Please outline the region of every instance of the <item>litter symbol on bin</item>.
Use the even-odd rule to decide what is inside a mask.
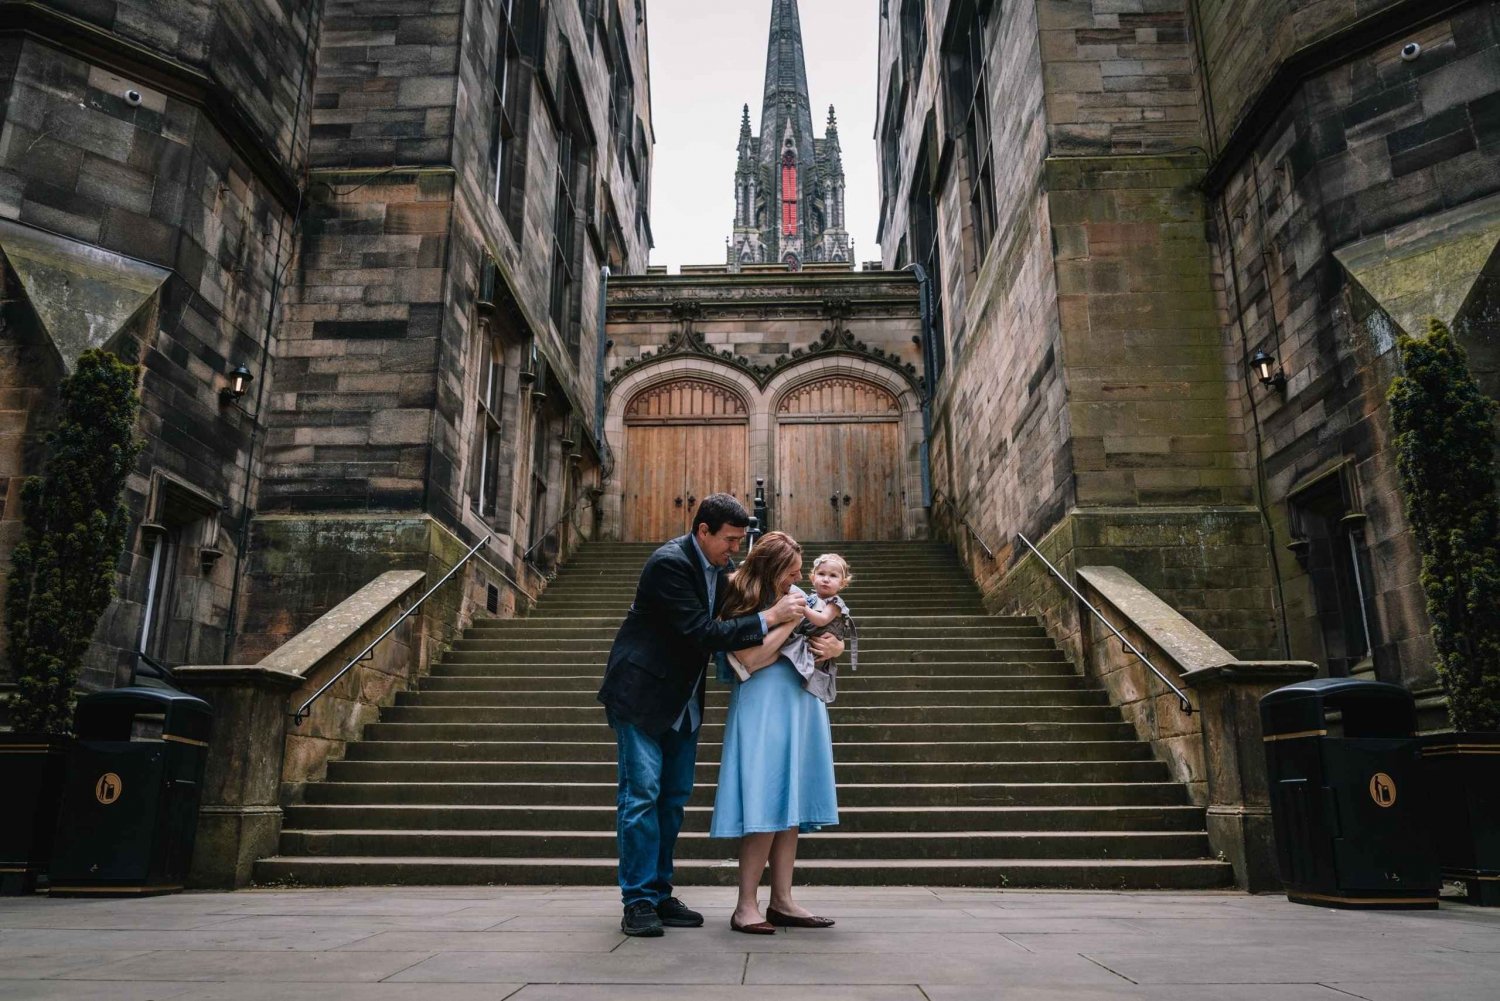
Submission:
[[[1388,774],[1379,771],[1370,778],[1369,789],[1372,800],[1380,807],[1387,808],[1394,806],[1397,796],[1397,790],[1395,780]]]
[[[121,777],[117,773],[110,772],[102,774],[96,783],[95,790],[96,799],[100,804],[107,805],[112,804],[118,800],[123,790],[123,785]]]

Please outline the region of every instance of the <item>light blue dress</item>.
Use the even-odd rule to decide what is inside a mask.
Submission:
[[[741,684],[729,670],[724,653],[717,654],[719,679],[733,684],[727,718],[710,835],[717,838],[739,838],[747,833],[780,832],[794,827],[806,833],[838,823],[831,731],[827,706],[803,688],[802,678],[785,655]]]

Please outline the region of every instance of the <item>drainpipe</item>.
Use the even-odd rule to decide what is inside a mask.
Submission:
[[[605,431],[605,368],[607,352],[612,343],[606,339],[606,311],[607,287],[611,272],[607,265],[600,268],[597,326],[597,347],[595,381],[595,423],[596,449],[600,457],[602,467],[606,448]]]
[[[936,362],[935,349],[933,339],[930,279],[920,264],[914,262],[906,266],[905,270],[912,271],[918,280],[921,323],[921,347],[924,373],[921,403],[923,434],[919,449],[923,502],[924,507],[930,509],[933,503],[930,458],[930,445]]]

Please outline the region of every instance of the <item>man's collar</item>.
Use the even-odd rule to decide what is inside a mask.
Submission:
[[[706,557],[696,539],[696,533],[689,534],[690,541],[702,567],[705,570],[717,569]]]

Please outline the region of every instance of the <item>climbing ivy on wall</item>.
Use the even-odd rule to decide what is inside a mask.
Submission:
[[[1391,417],[1396,434],[1397,464],[1408,517],[1422,553],[1421,573],[1437,656],[1436,671],[1448,695],[1451,720],[1458,731],[1500,731],[1500,532],[1500,496],[1496,482],[1496,403],[1483,393],[1468,368],[1466,354],[1442,322],[1432,319],[1425,339],[1402,335],[1399,344],[1404,372],[1390,388]]]
[[[115,570],[125,543],[127,515],[120,498],[141,446],[134,432],[140,400],[136,392],[137,368],[104,351],[90,350],[80,356],[75,371],[60,384],[58,421],[47,437],[47,457],[42,475],[30,478],[22,489],[23,537],[13,553],[6,604],[10,659],[17,676],[17,691],[11,705],[14,729],[64,735],[70,729],[75,684],[97,623],[114,595]]]

